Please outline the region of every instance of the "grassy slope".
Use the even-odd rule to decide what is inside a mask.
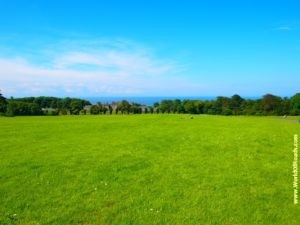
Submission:
[[[242,117],[196,116],[192,119],[186,115],[130,115],[128,116],[81,116],[0,118],[0,224],[117,224],[170,224],[174,225],[203,224],[289,224],[298,225],[300,220],[299,205],[293,205],[292,173],[293,147],[293,133],[300,133],[299,124],[274,117]]]

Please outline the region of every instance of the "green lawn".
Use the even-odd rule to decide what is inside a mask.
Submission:
[[[42,225],[46,224],[69,225],[78,224],[153,225],[157,224],[182,225],[210,224],[215,225],[263,225],[267,224],[300,225],[300,206],[293,204],[292,170],[293,152],[293,134],[300,134],[300,125],[294,121],[276,117],[229,117],[200,115],[191,117],[187,115],[108,115],[106,116],[77,116],[0,118],[0,224]]]

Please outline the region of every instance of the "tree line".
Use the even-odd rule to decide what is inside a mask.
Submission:
[[[41,96],[42,97],[34,97],[14,98],[6,99],[0,92],[0,114],[7,116],[35,115],[65,115],[69,114],[74,115],[78,115],[84,111],[84,105],[92,105],[89,101],[77,98],[61,98]]]
[[[231,97],[220,96],[213,100],[192,100],[188,99],[184,100],[177,99],[173,100],[164,100],[155,103],[151,106],[147,106],[136,103],[131,103],[126,100],[119,102],[114,102],[107,104],[98,103],[93,105],[87,100],[76,98],[37,97],[15,98],[7,99],[0,94],[0,114],[8,116],[25,115],[65,115],[69,114],[73,115],[86,114],[91,114],[95,115],[100,114],[125,114],[170,113],[206,114],[217,115],[296,115],[300,115],[300,92],[289,98],[284,96],[284,98],[271,94],[267,94],[258,99],[245,99],[236,94]]]
[[[220,96],[213,100],[208,100],[204,101],[200,100],[184,100],[182,101],[178,99],[174,100],[164,100],[159,103],[155,103],[155,107],[162,113],[178,113],[201,114],[224,115],[290,115],[300,115],[300,92],[289,98],[287,97],[283,98],[270,94],[265,94],[262,98],[256,99],[245,99],[236,94],[231,97],[226,97]]]
[[[254,115],[263,116],[272,115],[276,116],[285,115],[300,115],[300,92],[290,98],[286,97],[282,98],[271,94],[267,94],[258,99],[245,99],[236,94],[231,97],[218,96],[215,100],[192,100],[188,99],[184,100],[177,99],[173,100],[164,100],[155,103],[151,106],[141,108],[138,104],[130,104],[126,101],[120,102],[117,106],[116,112],[127,113],[165,113],[200,114],[223,115]],[[141,110],[137,110],[138,107]]]

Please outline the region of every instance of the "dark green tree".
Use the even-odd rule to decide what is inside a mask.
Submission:
[[[150,106],[149,109],[149,110],[152,115],[154,111],[153,107]]]
[[[2,94],[0,90],[0,113],[5,113],[7,109],[7,105],[8,103],[6,99]]]
[[[117,108],[119,112],[120,110],[122,114],[125,113],[129,114],[131,105],[130,105],[128,101],[124,100],[123,100],[118,104]]]
[[[200,100],[195,100],[194,103],[196,109],[196,113],[199,114],[203,114],[204,108],[204,102]]]
[[[271,94],[265,94],[261,100],[261,104],[262,110],[264,115],[279,115],[282,113],[281,104],[281,100],[283,100],[279,97]]]
[[[113,111],[113,109],[111,105],[108,105],[109,114],[111,115]]]
[[[102,105],[102,110],[103,114],[106,114],[108,110],[108,108],[106,106]]]
[[[214,103],[214,107],[216,114],[225,114],[222,112],[226,110],[226,114],[227,114],[229,109],[230,103],[230,99],[228,97],[218,96],[215,102]]]
[[[169,113],[174,112],[174,108],[173,101],[171,100],[162,100],[159,107],[162,113],[166,113],[164,112]]]
[[[195,114],[197,113],[197,109],[195,105],[193,100],[183,100],[183,104],[182,102],[184,110],[186,113]]]
[[[90,114],[95,115],[99,114],[100,112],[99,107],[96,105],[92,105],[90,109]]]
[[[238,115],[242,114],[243,108],[242,110],[242,105],[245,100],[241,97],[238,95],[236,94],[231,97],[229,105],[229,109],[231,110],[234,115]]]
[[[156,101],[153,105],[154,109],[155,108],[159,107],[159,103],[157,102]]]
[[[71,100],[69,108],[70,108],[70,114],[73,115],[79,115],[80,111],[83,109],[83,105],[81,101],[79,100],[73,99],[75,100]]]
[[[293,115],[300,115],[300,93],[299,93],[295,94],[295,95],[291,97],[290,104],[290,113]]]
[[[32,115],[42,115],[43,113],[41,109],[38,104],[33,103],[23,102],[11,100],[8,102],[6,114],[9,116],[23,116],[27,115],[31,116]]]
[[[291,105],[291,101],[288,97],[284,97],[281,102],[282,114],[285,115],[290,115],[291,113],[291,107],[292,109]]]
[[[174,112],[177,113],[183,113],[184,111],[184,107],[183,109],[182,103],[180,99],[175,99],[173,103],[174,108]]]

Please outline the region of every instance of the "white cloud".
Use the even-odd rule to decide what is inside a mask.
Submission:
[[[285,31],[289,31],[293,30],[293,28],[288,26],[280,26],[274,29],[276,30]]]
[[[98,53],[74,52],[70,52],[63,55],[56,59],[54,67],[62,69],[71,68],[78,66],[84,66],[81,68],[86,69],[90,68],[104,71],[111,70],[137,74],[137,73],[141,73],[155,75],[163,74],[163,73],[171,71],[174,67],[169,63],[163,63],[159,62],[152,58],[146,55],[137,54],[133,52],[132,53],[126,52],[121,52],[113,50],[114,51],[103,51]]]
[[[3,94],[7,96],[50,95],[88,96],[103,95],[138,95],[151,94],[155,95],[155,90],[164,91],[169,89],[175,91],[179,83],[176,74],[183,69],[179,64],[173,61],[160,59],[153,54],[152,51],[132,42],[120,41],[105,41],[101,41],[67,42],[49,47],[36,52],[36,58],[30,59],[19,56],[15,58],[0,58],[0,83]],[[41,59],[48,62],[46,65],[37,62]],[[170,84],[173,84],[172,89]]]

